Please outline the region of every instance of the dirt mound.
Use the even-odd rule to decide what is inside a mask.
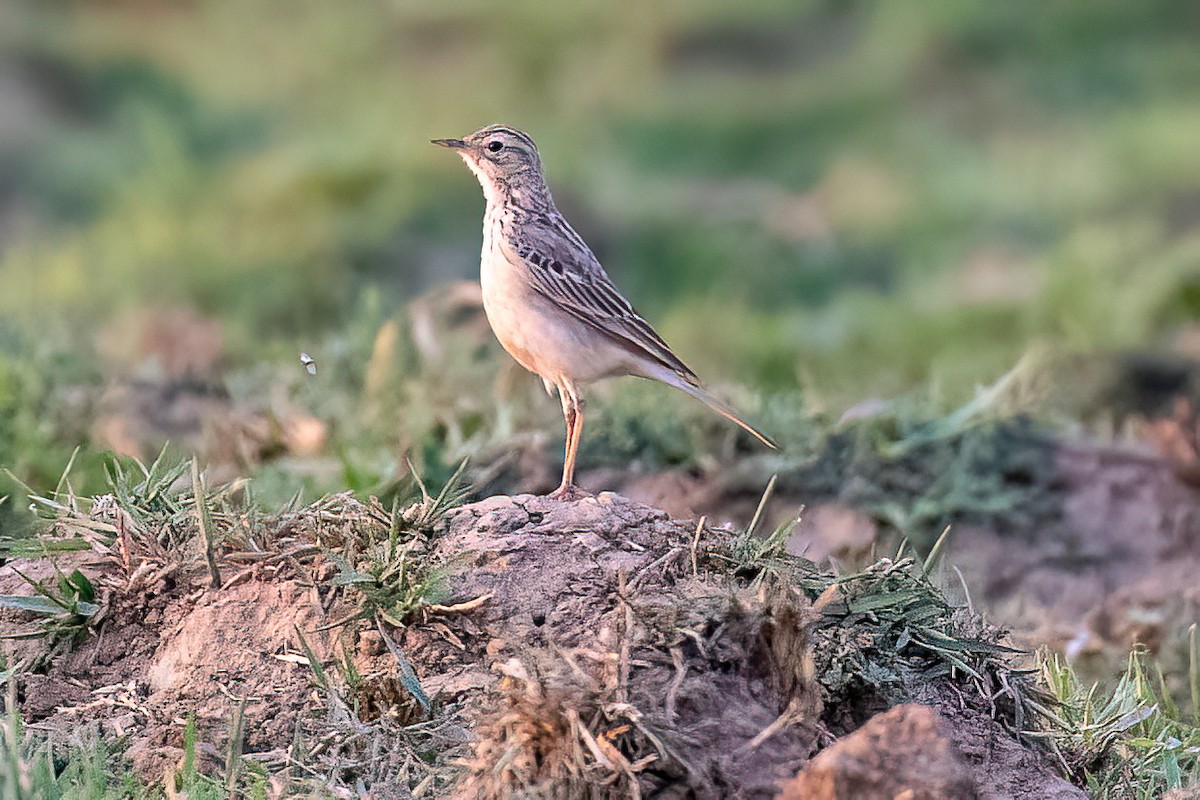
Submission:
[[[495,497],[452,512],[435,535],[436,549],[448,570],[449,601],[473,607],[469,619],[452,624],[458,642],[411,627],[404,643],[416,662],[442,664],[447,685],[483,686],[485,692],[475,700],[478,741],[460,797],[559,796],[769,797],[815,753],[895,701],[912,700],[938,707],[980,797],[1083,796],[1055,774],[1041,754],[1018,741],[1002,723],[1015,709],[995,705],[1004,694],[994,661],[972,661],[986,686],[951,677],[936,652],[905,641],[934,633],[911,620],[918,617],[964,638],[953,646],[987,652],[997,633],[971,615],[939,604],[909,563],[884,560],[872,571],[835,580],[801,559],[772,560],[770,543],[670,518],[662,511],[608,493],[569,504],[533,496]],[[492,679],[477,671],[490,663]]]
[[[715,554],[731,552],[735,536],[727,531],[709,531],[701,544],[695,524],[669,519],[665,513],[607,493],[569,504],[532,496],[493,498],[451,513],[437,548],[452,564],[451,599],[490,598],[471,619],[501,681],[492,686],[482,714],[481,741],[462,792],[463,797],[505,796],[509,791],[534,796],[623,796],[672,788],[702,797],[769,796],[814,750],[820,703],[807,644],[808,604],[802,593],[733,591],[713,579]],[[534,728],[555,720],[559,736],[536,735]]]
[[[1084,792],[1066,781],[1048,776],[1037,758],[1014,742],[986,732],[988,726],[950,709],[942,714],[928,706],[905,704],[879,715],[818,754],[794,780],[785,785],[779,800],[890,800],[901,797],[917,800],[1005,800],[1017,797],[1069,800],[1087,798]]]
[[[80,569],[99,590],[95,630],[73,649],[23,641],[12,658],[25,669],[21,700],[31,728],[67,741],[85,724],[125,738],[141,771],[159,775],[181,759],[190,714],[214,765],[231,748],[273,775],[272,796],[290,796],[311,785],[369,788],[372,797],[771,797],[817,753],[895,703],[917,702],[938,708],[982,797],[1063,787],[1043,757],[1009,734],[1022,710],[1023,679],[1005,667],[995,630],[943,601],[911,559],[883,560],[865,573],[835,577],[783,552],[786,536],[763,539],[699,525],[611,494],[569,502],[529,496],[497,497],[447,511],[443,495],[399,511],[341,496],[270,520],[225,507],[210,515],[217,583],[194,535],[203,515],[186,496],[157,517],[108,499],[56,528],[86,531],[92,551],[68,556],[59,569]],[[0,576],[0,592],[29,595],[30,587],[8,565]],[[23,560],[15,566],[34,580],[56,575],[44,560]],[[33,621],[5,611],[3,632],[28,631]],[[168,543],[173,550],[148,546],[135,557],[132,542]]]
[[[169,565],[125,576],[112,560],[87,560],[74,555],[58,569],[80,568],[103,592],[104,617],[95,633],[73,649],[58,647],[46,652],[42,641],[25,641],[9,656],[30,667],[20,698],[27,723],[56,741],[71,741],[80,727],[96,725],[107,738],[130,737],[129,755],[140,772],[156,778],[175,767],[183,756],[183,723],[191,715],[204,742],[226,739],[236,708],[254,723],[245,727],[243,746],[247,752],[280,757],[290,743],[311,700],[312,674],[299,654],[296,630],[314,630],[327,620],[320,597],[307,577],[310,568],[282,558],[264,558],[255,566],[245,566],[219,590],[205,589],[205,575]],[[14,561],[0,569],[0,594],[30,595],[32,589],[14,569],[33,579],[50,577],[55,570],[43,562]],[[0,630],[4,635],[26,633],[35,625],[23,615],[6,611]],[[312,643],[323,655],[330,652],[329,637],[315,634]]]

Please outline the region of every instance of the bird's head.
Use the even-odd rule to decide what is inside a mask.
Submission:
[[[527,134],[505,125],[489,125],[461,139],[436,139],[431,142],[456,151],[479,180],[489,200],[495,199],[501,192],[510,190],[539,189],[544,187],[540,158],[536,145]]]

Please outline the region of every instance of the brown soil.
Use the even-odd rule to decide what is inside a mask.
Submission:
[[[482,665],[468,647],[465,658],[476,669],[490,662],[505,678],[492,686],[481,713],[483,734],[461,797],[538,796],[614,796],[670,790],[670,795],[770,797],[814,750],[820,701],[807,648],[807,603],[801,594],[730,592],[713,578],[713,552],[727,552],[733,535],[713,530],[694,546],[695,525],[608,493],[568,504],[531,496],[492,498],[453,513],[437,546],[456,563],[451,584],[454,599],[492,598],[472,617],[489,658]],[[533,729],[556,720],[559,736],[537,735]]]
[[[997,620],[1019,632],[1020,639],[1031,645],[1047,644],[1074,657],[1094,660],[1097,672],[1121,663],[1131,646],[1141,643],[1157,656],[1170,674],[1186,675],[1186,659],[1183,650],[1187,629],[1200,614],[1200,492],[1178,480],[1170,464],[1148,453],[1096,447],[1062,446],[1050,455],[1061,478],[1061,514],[1019,537],[986,526],[962,525],[953,534],[948,560],[961,568],[974,598]]]
[[[105,620],[79,647],[47,655],[40,640],[21,642],[14,656],[36,665],[21,689],[22,710],[31,726],[58,741],[70,741],[81,726],[97,724],[107,737],[130,737],[129,755],[141,772],[155,777],[176,766],[182,755],[183,722],[193,714],[204,742],[224,739],[235,707],[244,699],[247,719],[245,749],[251,753],[281,752],[289,744],[310,699],[311,672],[296,659],[296,628],[310,631],[326,620],[316,589],[290,563],[255,569],[216,592],[205,589],[201,577],[168,566],[127,581],[111,561],[82,562],[73,557],[58,566],[65,571],[78,566],[106,591]],[[30,588],[12,567],[34,579],[53,576],[53,569],[43,562],[14,562],[0,569],[0,594],[31,594]],[[5,634],[31,630],[33,622],[19,613],[6,611],[0,629]],[[323,654],[329,652],[328,638],[313,634],[313,643]]]
[[[66,559],[63,570],[79,565],[102,589],[106,611],[98,630],[73,651],[46,655],[38,642],[23,642],[13,656],[35,666],[22,688],[23,713],[34,728],[66,740],[88,725],[129,738],[131,755],[143,773],[161,774],[179,763],[185,719],[195,713],[204,752],[218,763],[233,711],[245,699],[245,753],[274,771],[302,744],[300,754],[328,765],[334,783],[371,785],[373,797],[772,797],[813,755],[888,706],[881,698],[830,685],[831,653],[863,635],[826,609],[838,601],[826,592],[814,607],[804,592],[775,581],[729,582],[736,536],[726,529],[705,529],[610,493],[569,503],[531,496],[493,498],[451,511],[425,539],[427,563],[437,564],[446,592],[398,629],[340,622],[357,606],[330,579],[336,570],[313,542],[335,549],[353,536],[386,535],[388,521],[377,504],[341,512],[299,513],[273,522],[269,553],[227,553],[221,564],[224,586],[213,590],[203,566],[159,565],[112,556]],[[973,686],[941,679],[906,688],[910,700],[937,708],[979,797],[1072,796],[1041,755],[1012,737]],[[298,628],[338,684],[335,661],[352,660],[361,679],[337,693],[314,690],[314,674],[303,661]],[[408,664],[435,707],[429,722],[405,686]],[[29,593],[10,565],[0,570],[0,593]],[[17,566],[33,578],[54,575],[45,562],[23,562]],[[28,630],[31,621],[5,611],[2,631]],[[404,664],[392,656],[387,637],[394,639]],[[287,782],[272,787],[278,797],[289,795]]]
[[[1035,485],[1027,487],[1032,501],[988,518],[946,518],[937,525],[952,524],[946,563],[961,569],[971,600],[1026,647],[1045,645],[1066,653],[1099,676],[1121,667],[1132,644],[1143,644],[1161,660],[1167,673],[1186,675],[1186,630],[1200,615],[1200,488],[1182,479],[1178,464],[1147,449],[1044,440],[1031,443],[1031,459],[1039,464]],[[882,525],[870,515],[870,503],[857,512],[831,494],[821,475],[782,476],[768,516],[776,521],[809,504],[791,547],[817,560],[831,554],[844,564],[862,564],[883,534]],[[748,518],[768,475],[699,477],[676,472],[627,478],[620,490],[636,500],[653,503],[675,514],[732,513]],[[597,475],[598,479],[615,480],[615,475]],[[898,480],[884,475],[879,483]],[[928,485],[940,476],[924,477]]]

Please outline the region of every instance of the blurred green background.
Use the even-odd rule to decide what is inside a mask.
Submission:
[[[501,488],[536,481],[512,463],[514,451],[553,461],[560,439],[557,405],[504,360],[459,295],[412,300],[451,281],[476,277],[483,197],[462,163],[427,142],[503,120],[537,138],[556,198],[622,288],[686,360],[797,450],[813,417],[916,392],[944,410],[965,402],[1031,352],[1050,355],[1052,382],[1076,383],[1060,365],[1136,355],[1190,364],[1200,344],[1200,5],[1184,0],[869,2],[391,2],[75,1],[7,0],[0,7],[0,463],[33,488],[53,487],[76,445],[75,489],[99,487],[101,453],[112,448],[149,459],[166,439],[234,473],[256,474],[264,494],[378,488],[404,471],[404,458],[437,473],[467,454],[497,468],[484,481]],[[679,464],[739,452],[728,429],[686,400],[626,381],[594,402],[584,459]],[[316,377],[299,365],[302,350],[317,359]]]

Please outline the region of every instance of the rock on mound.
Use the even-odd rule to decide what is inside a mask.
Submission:
[[[976,797],[975,786],[964,758],[953,743],[954,730],[935,712],[927,706],[903,705],[876,716],[860,729],[819,753],[795,779],[785,786],[779,800],[804,800],[808,798],[894,798],[900,796],[927,799]]]

